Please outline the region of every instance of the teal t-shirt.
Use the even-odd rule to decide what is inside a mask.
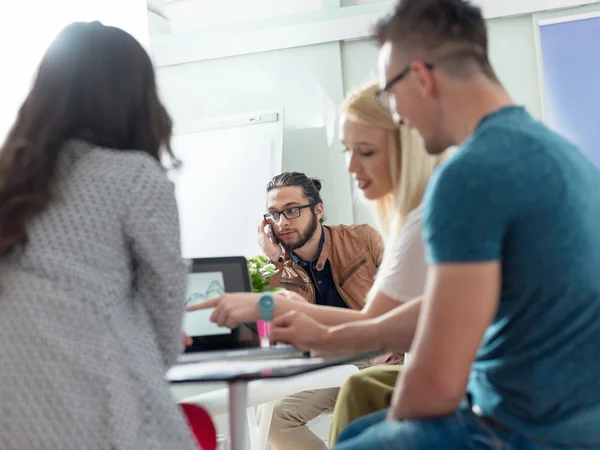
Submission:
[[[485,117],[468,140],[434,175],[426,193],[423,217],[429,263],[500,261],[502,270],[501,297],[496,317],[486,332],[472,369],[468,390],[475,404],[488,416],[529,438],[557,444],[578,445],[600,442],[600,172],[575,146],[533,119],[522,107],[507,107]]]

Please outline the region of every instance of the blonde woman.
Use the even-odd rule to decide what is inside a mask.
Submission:
[[[423,293],[427,269],[421,232],[421,212],[420,205],[428,180],[442,159],[426,154],[420,134],[407,124],[395,124],[391,114],[377,103],[375,95],[378,89],[377,84],[370,84],[347,98],[341,108],[340,137],[345,149],[348,170],[374,211],[385,239],[385,251],[381,267],[364,309],[360,311],[315,305],[306,302],[294,293],[279,293],[274,295],[272,338],[303,348],[326,351],[370,350],[388,347],[386,343],[395,341],[399,338],[408,343],[412,340],[419,309],[419,301],[393,313],[398,307]],[[347,398],[362,399],[355,407],[337,409],[332,432],[334,436],[350,421],[363,414],[388,406],[399,366],[380,366],[365,370],[350,380],[342,393],[352,389],[353,396],[341,395],[345,403]],[[236,327],[239,323],[262,319],[261,312],[257,304],[261,294],[238,294],[229,294],[198,306],[202,308],[217,307],[211,318],[221,326]],[[368,395],[357,397],[352,386],[366,385]],[[363,397],[384,399],[379,402],[363,402]],[[373,396],[372,386],[384,387]]]
[[[348,170],[354,177],[373,210],[385,240],[385,252],[380,272],[369,295],[375,302],[389,298],[402,303],[412,300],[423,293],[427,270],[421,233],[421,201],[430,176],[440,161],[440,157],[433,157],[425,153],[420,135],[406,123],[398,127],[389,111],[383,109],[377,102],[375,95],[379,85],[371,84],[347,97],[341,108],[340,129],[340,139],[346,149]],[[331,428],[329,447],[333,446],[342,430],[350,423],[361,416],[389,407],[397,377],[401,369],[399,365],[378,365],[361,371],[346,381],[338,395]],[[384,181],[379,188],[369,183],[371,178]]]

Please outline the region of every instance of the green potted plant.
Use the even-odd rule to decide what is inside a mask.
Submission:
[[[267,257],[263,255],[258,255],[248,259],[248,269],[253,293],[254,292],[276,291],[280,289],[269,289],[269,278],[277,272],[275,265],[271,263]]]

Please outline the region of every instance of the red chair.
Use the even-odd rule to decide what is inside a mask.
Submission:
[[[188,423],[197,442],[202,450],[216,450],[217,444],[217,435],[215,426],[209,414],[202,408],[193,404],[180,404],[181,407],[187,419]]]

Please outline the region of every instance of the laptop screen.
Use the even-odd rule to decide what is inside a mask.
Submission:
[[[192,269],[188,277],[188,287],[186,301],[186,308],[220,296],[227,292],[249,291],[249,282],[246,262],[244,258],[232,257],[230,258],[205,258],[193,260]],[[228,335],[232,333],[232,329],[221,327],[209,320],[215,308],[210,309],[186,312],[184,316],[183,329],[189,336],[198,337]]]
[[[204,273],[193,273],[188,276],[188,288],[186,302],[186,308],[220,296],[225,293],[224,281],[222,272],[206,272]],[[224,327],[220,327],[209,320],[214,309],[210,309],[196,311],[185,314],[183,326],[185,332],[191,336],[203,336],[225,334],[231,333],[231,329]]]

